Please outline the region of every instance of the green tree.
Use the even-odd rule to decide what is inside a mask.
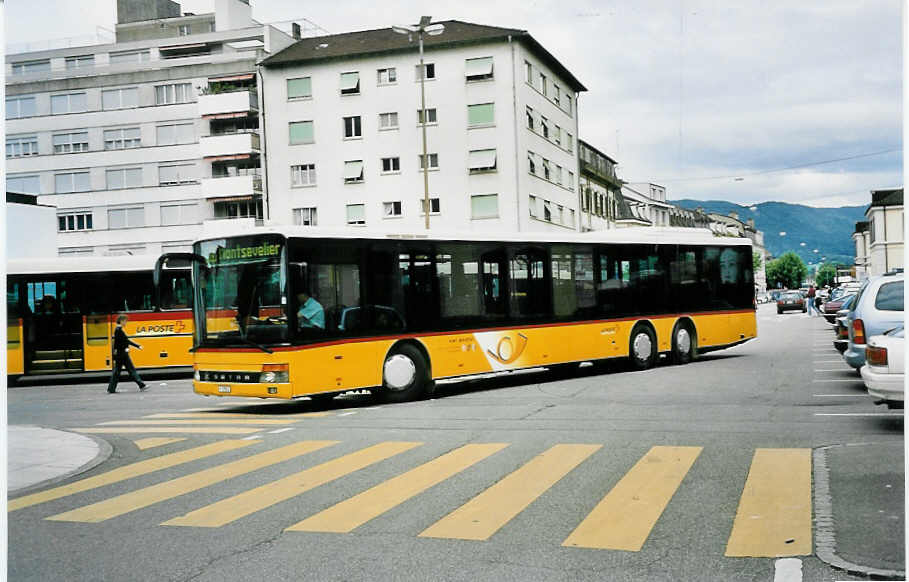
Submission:
[[[829,263],[824,263],[819,267],[815,276],[816,286],[821,287],[833,284],[836,276],[837,269],[836,265]]]
[[[766,273],[769,286],[774,287],[780,286],[791,289],[800,287],[807,273],[807,268],[801,258],[800,259],[796,253],[789,251],[778,258],[768,263],[766,267]]]

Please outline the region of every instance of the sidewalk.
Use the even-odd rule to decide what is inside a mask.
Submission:
[[[91,469],[108,458],[111,453],[111,447],[105,441],[65,431],[26,425],[9,425],[7,429],[8,443],[8,493],[14,493],[39,484],[48,485]]]

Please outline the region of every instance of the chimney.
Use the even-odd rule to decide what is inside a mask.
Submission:
[[[730,211],[728,215],[734,219],[738,220],[738,213],[735,211]]]
[[[301,38],[301,28],[299,24],[294,22],[293,24],[292,22],[292,35],[295,40],[300,40]]]

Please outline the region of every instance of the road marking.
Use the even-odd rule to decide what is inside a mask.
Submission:
[[[422,445],[416,442],[383,442],[313,467],[199,509],[163,523],[169,526],[219,527],[298,495],[361,469]]]
[[[240,440],[254,440],[261,439],[264,437],[260,434],[253,434],[253,435],[245,437]]]
[[[157,437],[148,437],[150,438],[137,439],[134,442],[140,450],[144,450],[152,448],[186,440],[185,438]]]
[[[198,490],[207,486],[281,462],[336,444],[339,441],[303,441],[261,453],[158,484],[45,518],[54,521],[96,523],[131,512]]]
[[[567,538],[561,546],[634,551],[639,551],[664,510],[701,451],[703,447],[678,447],[656,446],[651,448],[613,488]]]
[[[123,425],[140,426],[163,425],[284,425],[294,423],[298,421],[291,419],[253,419],[246,418],[242,419],[227,419],[223,420],[213,419],[195,419],[191,420],[183,419],[168,420],[164,419],[148,420],[117,420],[98,423],[98,426],[119,426]]]
[[[77,432],[87,434],[102,434],[165,433],[208,434],[247,434],[258,432],[260,428],[228,427],[168,427],[154,426],[152,427],[133,427],[111,428],[80,428],[68,429]]]
[[[533,459],[419,534],[420,537],[446,538],[472,540],[486,540],[494,534],[573,469],[602,447],[602,445],[578,444],[557,444]]]
[[[815,413],[814,416],[844,416],[867,417],[900,417],[904,416],[904,412],[870,412],[866,413]]]
[[[357,414],[357,412],[344,412],[337,415],[340,417],[348,416]]]
[[[394,478],[388,480],[360,494],[346,500],[289,527],[284,531],[303,531],[314,532],[347,533],[424,491],[508,446],[508,443],[489,443],[485,444],[467,444]]]
[[[286,427],[284,428],[277,429],[269,431],[268,430],[268,434],[277,434],[293,430],[295,429],[292,427]]]
[[[811,449],[776,449],[760,448],[755,451],[725,552],[726,557],[775,557],[809,555],[812,551]]]
[[[775,561],[774,582],[802,582],[802,560],[795,558],[784,558]]]
[[[165,455],[119,467],[110,471],[58,487],[14,499],[8,500],[8,511],[12,511],[122,481],[128,479],[232,450],[248,446],[252,443],[235,440],[225,440]]]

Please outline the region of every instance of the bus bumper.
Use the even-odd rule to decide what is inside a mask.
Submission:
[[[224,396],[291,399],[293,395],[290,383],[253,383],[205,382],[194,380],[193,384],[194,392],[207,396]]]

